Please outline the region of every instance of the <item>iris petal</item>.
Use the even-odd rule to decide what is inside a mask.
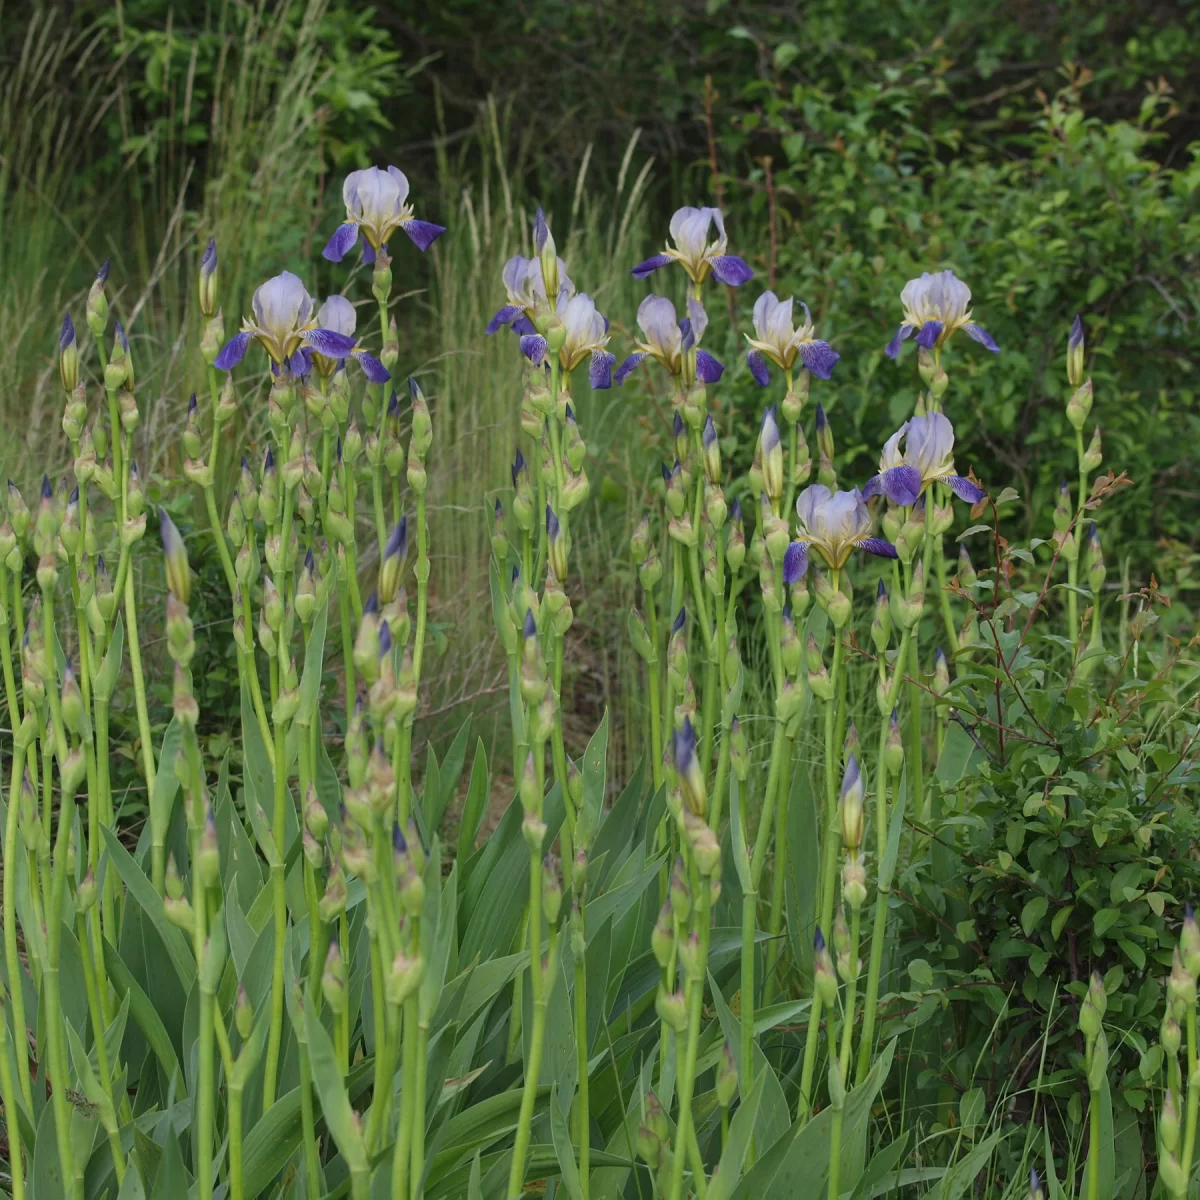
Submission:
[[[1000,353],[1000,348],[989,333],[979,325],[972,321],[965,326],[967,335],[993,353]]]
[[[615,372],[613,378],[619,387],[647,356],[645,352],[635,352],[622,362]]]
[[[497,311],[489,322],[485,330],[485,335],[491,335],[498,331],[503,326],[511,324],[523,311],[519,305],[506,305]]]
[[[609,389],[612,385],[613,366],[616,360],[615,355],[605,350],[594,350],[591,356],[589,371],[589,380],[591,387],[595,390]]]
[[[671,256],[664,254],[658,254],[647,259],[633,267],[631,273],[633,277],[639,279],[646,278],[655,271],[670,264],[672,260]]]
[[[895,546],[884,539],[872,537],[860,540],[855,544],[860,548],[873,555],[893,559],[898,557]]]
[[[707,384],[714,384],[720,380],[725,367],[714,356],[699,348],[696,352],[696,376],[698,381]]]
[[[339,226],[331,237],[322,251],[322,255],[326,260],[337,263],[341,262],[346,254],[352,249],[359,235],[358,226],[352,222],[346,222]]]
[[[317,352],[329,358],[339,359],[347,357],[357,348],[355,339],[328,329],[318,328],[306,331],[301,335],[305,344]]]
[[[927,350],[933,348],[942,332],[944,324],[940,321],[932,320],[924,323],[917,335],[915,341],[918,346]]]
[[[977,504],[985,498],[986,492],[979,486],[969,479],[958,475],[951,475],[944,478],[944,481],[959,498],[972,505]]]
[[[822,340],[814,340],[800,343],[799,355],[806,368],[814,375],[821,379],[828,380],[835,365],[840,359],[840,355],[831,348],[828,343]]]
[[[433,223],[415,219],[411,219],[401,224],[401,229],[422,252],[426,252],[432,243],[446,231],[444,227]]]
[[[378,384],[386,382],[391,378],[390,373],[379,360],[367,352],[355,351],[351,355],[359,364],[367,378],[372,383]]]
[[[899,326],[896,333],[885,348],[885,354],[894,361],[900,353],[902,342],[910,337],[913,331],[913,326],[906,322]]]
[[[808,565],[808,544],[802,541],[792,541],[785,552],[783,567],[783,580],[786,586],[790,586],[797,582],[807,573]]]
[[[766,387],[769,382],[769,372],[766,360],[762,353],[755,349],[747,353],[747,362],[752,376],[759,386]]]
[[[912,466],[902,465],[888,470],[877,477],[880,491],[895,504],[906,506],[915,504],[920,494],[922,479],[919,471]]]
[[[520,338],[520,347],[523,354],[537,367],[545,358],[547,353],[547,343],[545,338],[535,333],[531,335],[525,335]]]
[[[240,332],[227,342],[214,360],[213,364],[217,369],[228,371],[241,362],[244,357],[252,335],[247,332]]]
[[[718,282],[735,287],[743,285],[753,278],[754,274],[753,270],[741,257],[732,255],[719,255],[711,259],[712,275]]]

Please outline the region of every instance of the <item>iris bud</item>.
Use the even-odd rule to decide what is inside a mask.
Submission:
[[[896,619],[900,628],[910,630],[918,624],[924,609],[925,598],[924,591],[924,571],[922,562],[918,561],[913,570],[910,590],[907,596],[900,598],[897,604]]]
[[[1102,445],[1100,428],[1097,424],[1083,457],[1082,464],[1083,470],[1090,473],[1098,468],[1102,461]]]
[[[1174,1057],[1178,1055],[1181,1046],[1182,1034],[1180,1024],[1174,1017],[1168,1016],[1163,1022],[1160,1034],[1160,1039],[1166,1053]]]
[[[730,763],[736,777],[744,784],[749,772],[749,756],[745,732],[738,717],[734,715],[730,730]]]
[[[1093,402],[1093,387],[1092,382],[1089,377],[1076,389],[1068,401],[1066,411],[1069,422],[1077,430],[1081,430],[1090,415]]]
[[[891,616],[889,600],[886,588],[881,578],[878,584],[874,616],[871,628],[871,637],[877,653],[883,654],[889,644],[891,629]]]
[[[829,702],[833,697],[833,687],[827,670],[824,664],[820,649],[813,634],[809,633],[807,642],[808,682],[811,693],[821,699]]]
[[[332,859],[324,891],[318,903],[318,917],[324,924],[329,924],[345,911],[348,898],[347,886],[341,863],[336,859]]]
[[[386,987],[387,999],[390,1004],[399,1007],[415,992],[421,981],[424,971],[424,961],[419,953],[411,957],[402,950],[395,955]]]
[[[814,934],[814,993],[824,1007],[832,1008],[837,999],[837,981],[833,971],[832,959],[819,926]]]
[[[1184,969],[1194,979],[1200,978],[1200,930],[1190,903],[1185,907],[1185,915],[1179,939],[1179,953]]]
[[[772,405],[765,413],[761,425],[759,439],[759,446],[764,492],[774,504],[782,498],[784,480],[784,458],[775,409]]]
[[[686,871],[682,857],[677,856],[669,883],[668,890],[668,898],[675,920],[681,924],[687,921],[691,911],[692,901],[691,893],[687,881]]]
[[[211,806],[207,806],[203,829],[198,840],[194,866],[201,883],[205,887],[213,887],[220,879],[220,860],[219,845],[214,815]]]
[[[683,1032],[687,1026],[687,1007],[683,991],[667,992],[664,986],[660,983],[656,996],[656,1012],[663,1024],[677,1033]]]
[[[793,617],[790,603],[785,603],[782,613],[780,643],[780,648],[783,665],[788,675],[794,676],[799,669],[803,656],[803,646],[799,637]]]
[[[719,1104],[723,1108],[728,1108],[737,1092],[738,1084],[738,1073],[730,1043],[727,1039],[723,1045],[717,1076],[716,1089]]]
[[[681,462],[677,459],[672,469],[663,468],[664,479],[666,483],[666,501],[668,510],[671,516],[675,518],[681,517],[686,507],[686,496],[683,484]]]
[[[947,659],[940,645],[935,651],[935,664],[933,684],[933,693],[939,697],[943,696],[948,692],[950,685],[950,679]]]
[[[656,548],[652,545],[649,549],[647,556],[639,568],[639,580],[644,590],[650,592],[655,588],[662,577],[662,566]]]
[[[545,855],[542,867],[542,899],[543,913],[549,927],[555,925],[560,914],[563,893],[559,870],[556,862],[551,855]]]
[[[674,946],[674,927],[671,904],[668,900],[663,904],[651,935],[652,950],[661,969],[666,970],[668,966]]]
[[[526,814],[522,826],[522,834],[531,851],[536,854],[540,854],[545,841],[547,828],[545,824],[536,813],[531,812]]]
[[[1087,567],[1089,586],[1094,593],[1099,593],[1103,587],[1106,576],[1106,568],[1104,562],[1102,549],[1096,526],[1094,522],[1090,524],[1087,547]]]
[[[689,810],[684,812],[684,829],[691,852],[701,875],[706,878],[712,875],[719,865],[721,853],[720,845],[714,832],[702,817]]]
[[[856,758],[852,753],[848,758],[840,793],[840,808],[842,841],[847,850],[854,851],[861,845],[864,829],[864,785]]]
[[[1103,1017],[1106,1005],[1103,984],[1098,975],[1093,974],[1080,1008],[1079,1017],[1079,1028],[1089,1043],[1093,1042],[1101,1031]]]
[[[904,751],[897,710],[893,708],[889,721],[884,754],[884,764],[891,775],[898,775],[903,765]]]

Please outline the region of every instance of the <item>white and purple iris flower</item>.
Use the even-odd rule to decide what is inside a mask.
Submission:
[[[333,358],[314,350],[302,349],[297,353],[306,360],[305,369],[299,371],[293,360],[292,369],[294,374],[306,374],[309,367],[323,377],[328,378],[344,365],[347,357],[357,362],[370,382],[378,384],[386,382],[390,379],[390,374],[380,361],[372,355],[359,349],[352,350],[348,356]],[[317,312],[317,322],[320,327],[353,339],[356,328],[356,312],[350,301],[341,295],[330,295]]]
[[[631,270],[635,278],[644,278],[660,268],[678,262],[698,287],[710,275],[719,282],[731,286],[740,286],[752,279],[754,272],[740,256],[726,254],[728,243],[722,213],[715,207],[682,207],[672,216],[669,227],[671,241],[662,252],[640,263]],[[709,232],[715,225],[716,237],[710,243]]]
[[[285,271],[257,288],[251,302],[253,316],[243,319],[242,330],[225,344],[214,361],[215,368],[228,371],[241,362],[252,340],[257,340],[267,352],[277,370],[293,370],[293,361],[302,349],[336,360],[344,359],[355,353],[357,344],[353,337],[334,329],[322,327],[314,315],[314,303],[300,279],[292,273]],[[295,365],[303,370],[306,361],[302,355]]]
[[[502,270],[502,279],[507,293],[507,302],[492,318],[485,330],[488,335],[495,334],[501,327],[510,326],[520,337],[536,333],[535,321],[548,319],[553,309],[547,296],[540,259],[517,255],[507,261]],[[557,261],[559,281],[558,293],[555,299],[555,309],[575,294],[574,286],[567,274],[565,263],[560,257]]]
[[[804,321],[798,328],[793,325],[793,297],[781,300],[769,289],[758,298],[753,308],[754,337],[746,336],[750,349],[746,357],[751,373],[760,386],[767,386],[769,380],[768,361],[782,370],[791,371],[798,357],[803,367],[819,378],[828,380],[840,356],[826,341],[815,338],[815,331],[808,306],[802,302],[800,306],[804,312]]]
[[[890,358],[897,359],[903,341],[915,334],[916,345],[927,350],[943,345],[956,330],[964,329],[968,336],[995,354],[1000,349],[990,334],[973,320],[969,309],[971,291],[950,269],[931,274],[925,271],[919,278],[908,281],[901,293],[904,319],[885,351]]]
[[[589,381],[592,388],[598,390],[611,388],[615,355],[605,349],[609,339],[607,319],[599,312],[586,292],[568,296],[566,289],[560,289],[556,315],[565,330],[565,339],[559,351],[560,366],[564,375],[568,375],[590,355]],[[520,335],[520,349],[535,367],[545,362],[549,351],[546,338],[535,331]]]
[[[881,457],[879,473],[869,481],[862,492],[866,498],[882,493],[896,505],[911,506],[933,482],[944,483],[961,499],[971,504],[979,503],[986,495],[985,491],[971,480],[956,473],[953,460],[954,430],[948,418],[939,411],[913,417],[886,441]]]
[[[880,557],[897,558],[895,546],[885,540],[871,536],[872,522],[862,494],[859,490],[833,491],[824,485],[816,484],[806,488],[796,500],[799,527],[798,541],[817,551],[832,569],[841,569],[855,549],[861,549]]]
[[[649,295],[638,305],[637,322],[643,337],[635,342],[637,350],[616,369],[614,380],[619,386],[646,357],[653,358],[687,387],[694,381],[706,384],[717,383],[725,368],[717,359],[702,349],[695,348],[695,380],[688,378],[691,372],[689,351],[696,347],[707,326],[707,316],[703,307],[693,296],[688,298],[688,317],[679,322],[674,304],[665,297]]]
[[[445,231],[445,227],[416,219],[408,202],[409,184],[405,175],[395,166],[385,168],[373,167],[351,172],[343,183],[343,198],[346,209],[346,221],[336,230],[323,250],[323,258],[338,263],[361,239],[363,262],[373,263],[380,252],[386,252],[389,239],[398,228],[423,252]]]

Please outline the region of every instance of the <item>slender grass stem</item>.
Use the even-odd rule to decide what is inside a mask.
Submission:
[[[263,1086],[263,1111],[268,1111],[275,1100],[284,1016],[284,958],[287,929],[287,911],[284,866],[286,853],[286,816],[287,794],[285,732],[283,722],[276,722],[274,730],[275,763],[274,780],[274,807],[272,829],[274,855],[270,870],[273,899],[274,935],[271,1006]]]

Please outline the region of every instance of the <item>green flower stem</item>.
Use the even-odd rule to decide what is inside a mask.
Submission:
[[[361,620],[363,609],[363,603],[358,583],[358,572],[356,539],[352,538],[346,545],[347,567],[347,579],[354,618],[356,622]],[[351,530],[356,530],[356,506],[357,482],[353,471],[345,469],[346,516]]]
[[[286,769],[285,731],[283,722],[276,722],[274,728],[274,807],[272,829],[274,845],[270,873],[273,896],[274,938],[270,1019],[263,1084],[263,1112],[267,1111],[275,1101],[284,1012],[284,946],[287,930],[287,914],[285,881],[287,780]]]
[[[28,1054],[24,1046],[27,1030],[16,929],[15,883],[18,848],[20,793],[25,766],[27,747],[24,738],[15,736],[15,725],[11,776],[5,825],[3,887],[3,925],[6,971],[10,989],[14,1037],[14,1047],[20,1089],[27,1111],[34,1112]],[[5,1113],[16,1111],[10,1108],[5,1100]],[[36,881],[30,878],[36,892]]]
[[[308,1200],[319,1200],[321,1193],[318,1150],[315,1132],[315,1115],[313,1102],[312,1073],[307,1041],[298,1040],[299,1056],[301,1120],[305,1168],[305,1195]]]
[[[111,1090],[113,1079],[104,1038],[106,1026],[101,1010],[98,988],[97,974],[94,968],[86,918],[76,909],[75,930],[80,949],[80,956],[84,977],[86,999],[93,1030],[99,1080],[106,1091]],[[117,1129],[107,1129],[118,1185],[124,1179],[125,1159]]]
[[[412,1138],[412,1159],[411,1176],[413,1197],[422,1196],[422,1181],[425,1163],[426,1098],[427,1084],[429,1027],[427,1018],[422,1015],[417,1003],[416,1047],[414,1072],[415,1077],[412,1093],[413,1097]]]
[[[131,670],[134,686],[143,772],[149,796],[152,792],[156,772],[137,620],[137,604],[132,571],[127,571],[124,586],[125,615]],[[152,841],[152,873],[156,890],[163,895],[165,876],[165,830],[161,830],[157,841]]]
[[[95,727],[99,793],[101,802],[101,821],[112,829],[115,825],[115,812],[111,787],[109,738],[110,720],[110,702],[108,698],[97,695],[95,701]],[[106,871],[103,886],[99,899],[101,932],[113,945],[117,945],[118,932],[115,907],[118,901],[120,885],[115,871]]]
[[[411,1179],[414,1105],[415,1095],[415,1074],[416,996],[411,996],[404,1004],[402,1013],[403,1031],[403,1054],[401,1100],[401,1109],[394,1152],[392,1174],[392,1200],[409,1200]],[[415,1196],[419,1194],[414,1189],[411,1194]]]
[[[77,1175],[71,1135],[71,1109],[67,1096],[71,1084],[65,1042],[63,1012],[59,980],[63,897],[66,889],[66,863],[74,814],[74,797],[64,794],[60,805],[58,828],[54,849],[52,872],[48,862],[43,865],[51,877],[48,900],[47,957],[42,979],[43,995],[47,1017],[46,1030],[57,1147],[63,1182],[73,1200],[81,1200],[84,1194],[82,1166]],[[52,680],[47,682],[47,694],[57,695],[57,684]],[[61,738],[61,713],[56,721]],[[52,710],[58,707],[52,700]],[[52,653],[48,644],[46,653]]]
[[[250,689],[254,708],[259,721],[268,758],[273,769],[275,764],[274,738],[266,714],[253,647],[255,637],[250,597],[246,589],[241,591],[243,623],[251,646],[246,655],[246,676]]]
[[[1087,1200],[1100,1200],[1101,1115],[1098,1095],[1092,1092],[1089,1098],[1089,1128]],[[1195,1129],[1193,1116],[1196,1105],[1196,1089],[1189,1087],[1188,1107],[1190,1128]],[[1187,1161],[1187,1148],[1185,1145],[1185,1173],[1190,1165]]]
[[[4,1012],[4,988],[0,984],[0,1100],[3,1104],[6,1122],[10,1122],[14,1133],[9,1140],[9,1167],[12,1200],[24,1200],[25,1192],[21,1139],[15,1135],[16,1126],[15,1115],[18,1111],[17,1094],[9,1063],[7,1016]],[[15,1036],[23,1036],[22,1026],[14,1024]],[[22,1057],[21,1051],[15,1047],[17,1058]],[[17,988],[21,986],[17,977]]]
[[[669,1192],[670,1200],[681,1200],[684,1162],[693,1133],[692,1101],[696,1075],[703,997],[707,975],[707,962],[710,933],[711,886],[707,877],[699,877],[692,864],[693,892],[699,894],[698,930],[700,945],[700,969],[698,977],[688,981],[687,989],[689,1009],[684,1065],[679,1080],[679,1112]],[[694,1171],[693,1183],[696,1195],[702,1199],[707,1193],[707,1183],[701,1163],[699,1169]]]
[[[825,704],[825,820],[823,832],[823,851],[820,877],[822,893],[820,927],[827,938],[832,928],[836,883],[835,879],[839,836],[837,821],[838,768],[840,760],[839,747],[836,742],[836,709],[844,649],[842,631],[835,628],[834,653],[831,674],[833,697]],[[798,1118],[807,1118],[812,1112],[813,1093],[812,1089],[820,1029],[821,999],[814,989],[806,1040],[798,1104]]]
[[[414,676],[418,686],[422,676],[423,655],[426,633],[430,564],[428,550],[428,533],[426,523],[426,500],[423,492],[418,494],[416,502],[417,544],[417,558],[414,568],[417,584],[417,613],[414,636],[413,662]]]
[[[959,641],[951,604],[950,593],[948,589],[946,561],[943,546],[943,536],[937,535],[934,555],[941,612],[946,632],[946,641],[952,660],[959,652]]]
[[[863,1027],[855,1079],[856,1085],[863,1082],[870,1067],[883,953],[885,945],[888,906],[890,901],[890,877],[883,879],[883,864],[886,856],[888,833],[888,775],[884,762],[890,713],[897,699],[911,632],[904,630],[896,660],[897,667],[890,681],[887,696],[888,714],[881,717],[877,759],[877,769],[875,825],[877,853],[877,890],[865,1002]]]
[[[754,1081],[754,942],[756,921],[757,891],[751,890],[744,893],[742,903],[742,945],[740,962],[741,1028],[739,1093],[745,1098],[751,1094]]]
[[[649,757],[653,783],[655,791],[662,785],[664,773],[662,763],[663,743],[661,717],[661,679],[659,651],[660,646],[657,609],[652,589],[644,592],[646,606],[649,639],[654,651],[654,658],[646,664],[648,685],[650,730],[650,748]]]
[[[1181,1164],[1184,1178],[1190,1180],[1196,1144],[1198,1115],[1200,1117],[1200,1087],[1193,1085],[1197,1067],[1197,1006],[1194,1001],[1188,1006],[1187,1019],[1187,1051],[1189,1071],[1188,1077],[1187,1120]],[[1099,1106],[1094,1096],[1091,1105],[1091,1132],[1089,1150],[1089,1159],[1093,1158],[1091,1148],[1095,1146],[1095,1155],[1089,1180],[1089,1188],[1098,1188],[1099,1164]],[[1095,1200],[1096,1193],[1089,1193],[1089,1200]]]
[[[857,963],[861,925],[861,911],[857,908],[852,912],[851,925],[850,960],[854,974],[847,984],[840,1054],[834,1067],[839,1073],[844,1085],[848,1077],[856,1007]],[[840,1196],[841,1141],[843,1128],[844,1102],[835,1108],[831,1129],[828,1195],[832,1198]]]
[[[774,860],[772,876],[772,893],[768,929],[770,937],[764,974],[763,991],[763,1004],[768,1006],[772,1002],[777,984],[777,976],[783,953],[783,945],[781,935],[783,916],[784,888],[788,862],[788,822],[794,748],[794,739],[787,736],[781,768],[775,812],[774,847]]]
[[[228,1098],[227,1103],[227,1114],[229,1149],[229,1166],[230,1200],[245,1200],[243,1176],[243,1100],[244,1084],[239,1080],[231,1079],[227,1071]]]
[[[580,1182],[583,1200],[590,1200],[590,1083],[588,1073],[588,1047],[586,965],[585,957],[581,955],[576,958],[574,965],[574,1008],[578,1079],[575,1110],[576,1124],[575,1137],[579,1152],[579,1166]],[[580,911],[580,931],[582,936],[582,905]]]
[[[1078,561],[1081,548],[1081,520],[1087,495],[1087,474],[1083,464],[1085,452],[1081,428],[1075,431],[1075,436],[1079,474],[1079,488],[1077,509],[1073,529],[1076,550],[1074,555],[1068,559],[1068,585],[1067,602],[1069,635],[1073,646],[1077,651],[1080,634],[1076,588],[1078,583]]]
[[[530,892],[528,913],[529,919],[530,974],[533,1014],[533,1024],[530,1035],[529,1059],[526,1064],[522,1098],[508,1183],[508,1197],[519,1196],[523,1186],[534,1108],[539,1082],[547,1013],[546,985],[541,954],[542,888],[542,866],[538,850],[530,848]],[[545,788],[545,747],[540,743],[534,750],[539,817]],[[554,951],[555,939],[552,932],[547,971],[555,969]]]

